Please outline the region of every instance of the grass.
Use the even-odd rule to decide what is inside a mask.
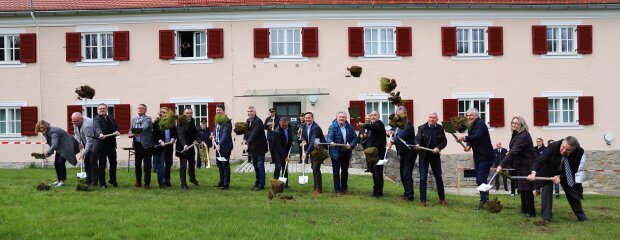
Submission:
[[[156,189],[146,190],[133,188],[134,176],[123,168],[118,171],[120,187],[90,192],[77,192],[75,188],[76,180],[71,178],[65,187],[45,192],[39,192],[34,188],[41,182],[53,182],[55,177],[54,169],[22,169],[18,170],[0,169],[0,239],[252,239],[510,239],[616,239],[620,234],[620,201],[620,197],[596,195],[587,195],[583,205],[590,222],[577,222],[565,198],[554,202],[554,222],[545,226],[540,225],[540,217],[529,219],[519,215],[519,199],[504,195],[499,197],[505,209],[497,214],[473,211],[478,197],[448,195],[449,208],[438,206],[437,194],[428,192],[429,207],[422,209],[416,204],[402,202],[398,199],[403,190],[400,184],[385,182],[385,198],[377,199],[369,197],[372,185],[371,178],[366,176],[350,176],[350,189],[355,194],[343,197],[334,197],[331,175],[324,175],[324,193],[318,197],[311,196],[311,185],[297,185],[297,175],[290,176],[291,187],[284,192],[293,196],[293,200],[267,200],[267,191],[254,192],[250,189],[254,181],[254,174],[232,174],[231,191],[222,191],[210,186],[216,184],[217,168],[198,170],[201,186],[186,192],[178,187],[178,172],[174,172],[173,183],[176,187],[164,190]],[[70,169],[67,176],[74,176],[77,170]],[[536,206],[539,211],[540,200],[538,196]]]

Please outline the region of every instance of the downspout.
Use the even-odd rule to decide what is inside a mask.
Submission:
[[[29,3],[30,11],[30,15],[34,22],[35,22],[36,28],[36,46],[37,46],[35,50],[36,54],[39,58],[39,60],[37,64],[38,77],[39,85],[39,99],[40,107],[41,119],[44,119],[43,114],[43,100],[42,95],[41,66],[42,62],[40,58],[40,46],[39,25],[38,21],[35,16],[33,6],[33,0],[30,0]],[[44,149],[44,145],[42,143],[41,145],[41,151],[45,150]]]

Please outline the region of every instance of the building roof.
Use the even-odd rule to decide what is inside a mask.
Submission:
[[[85,10],[138,9],[185,8],[214,7],[257,7],[280,6],[330,6],[363,5],[368,6],[391,5],[434,5],[438,6],[463,5],[477,6],[500,5],[581,5],[604,4],[619,4],[620,0],[32,0],[32,7],[34,11],[62,11]],[[0,12],[11,12],[30,11],[30,0],[2,0],[0,8]]]

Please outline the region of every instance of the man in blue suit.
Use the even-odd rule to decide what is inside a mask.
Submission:
[[[253,164],[255,170],[256,178],[255,184],[253,188],[256,191],[264,190],[265,180],[265,165],[264,167],[265,154],[267,151],[267,142],[264,130],[263,129],[263,123],[261,119],[256,115],[256,108],[253,106],[249,106],[247,110],[248,119],[246,120],[246,124],[248,127],[248,132],[244,135],[244,140],[247,145],[247,151],[250,158]]]
[[[288,171],[286,168],[286,163],[291,159],[288,159],[290,150],[293,143],[296,139],[296,136],[294,135],[292,130],[289,126],[288,118],[284,117],[281,117],[276,128],[272,137],[272,149],[271,147],[272,160],[275,164],[274,179],[278,179],[281,175],[288,178]],[[288,189],[288,180],[285,185]]]
[[[306,112],[304,116],[305,122],[304,120],[305,125],[303,126],[302,133],[302,142],[301,144],[305,145],[305,151],[303,152],[302,159],[307,159],[309,155],[314,149],[315,139],[319,139],[320,142],[326,142],[322,130],[318,124],[314,122],[313,113],[311,112]],[[319,195],[322,191],[322,177],[320,169],[321,164],[315,161],[311,161],[314,181],[314,188],[313,195]]]
[[[341,196],[345,194],[351,194],[348,190],[348,170],[352,154],[352,150],[357,144],[358,140],[356,132],[350,124],[346,121],[347,117],[346,113],[342,112],[338,112],[335,120],[333,121],[328,130],[327,142],[332,144],[329,149],[329,154],[332,161],[334,184],[335,191],[337,196]],[[347,146],[335,146],[335,144],[344,144]]]
[[[223,191],[229,189],[231,171],[230,168],[230,156],[233,149],[233,144],[231,134],[232,128],[232,124],[230,118],[222,125],[218,124],[215,126],[214,137],[216,152],[217,157],[223,157],[229,161],[217,161],[217,165],[219,170],[219,181],[216,187],[221,187]],[[225,104],[216,104],[216,115],[225,115]],[[205,161],[209,161],[208,159]]]
[[[485,122],[479,118],[479,111],[475,108],[471,108],[467,110],[466,115],[470,124],[467,136],[460,136],[456,141],[461,142],[465,141],[468,144],[467,151],[473,150],[474,165],[476,174],[476,184],[479,185],[487,182],[488,175],[494,159],[493,149],[488,129]],[[476,210],[483,210],[488,200],[488,192],[480,191],[480,202]]]
[[[392,136],[387,143],[387,149],[390,149],[393,144],[395,144],[399,158],[400,174],[401,180],[404,190],[401,200],[410,202],[414,200],[414,183],[412,174],[417,156],[417,152],[404,144],[400,139],[404,140],[409,145],[416,145],[415,136],[415,130],[411,122],[407,121],[406,127],[402,128],[396,126],[387,134]],[[407,114],[407,110],[405,106],[399,106],[396,112],[398,115]]]

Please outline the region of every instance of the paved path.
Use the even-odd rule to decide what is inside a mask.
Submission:
[[[247,163],[249,162],[245,161],[243,163],[235,168],[234,172],[239,173],[243,173],[254,172],[254,169],[252,163]],[[297,161],[290,161],[288,165],[288,169],[290,173],[302,173],[302,164]],[[365,169],[349,168],[349,174],[354,175],[370,175],[370,173],[365,172],[364,173]],[[265,169],[266,173],[273,173],[275,169],[275,164],[271,164],[270,162],[265,162]],[[330,174],[332,173],[332,169],[331,165],[327,165],[323,164],[321,167],[321,173]],[[310,164],[306,164],[305,167],[306,174],[311,174],[312,170]]]

